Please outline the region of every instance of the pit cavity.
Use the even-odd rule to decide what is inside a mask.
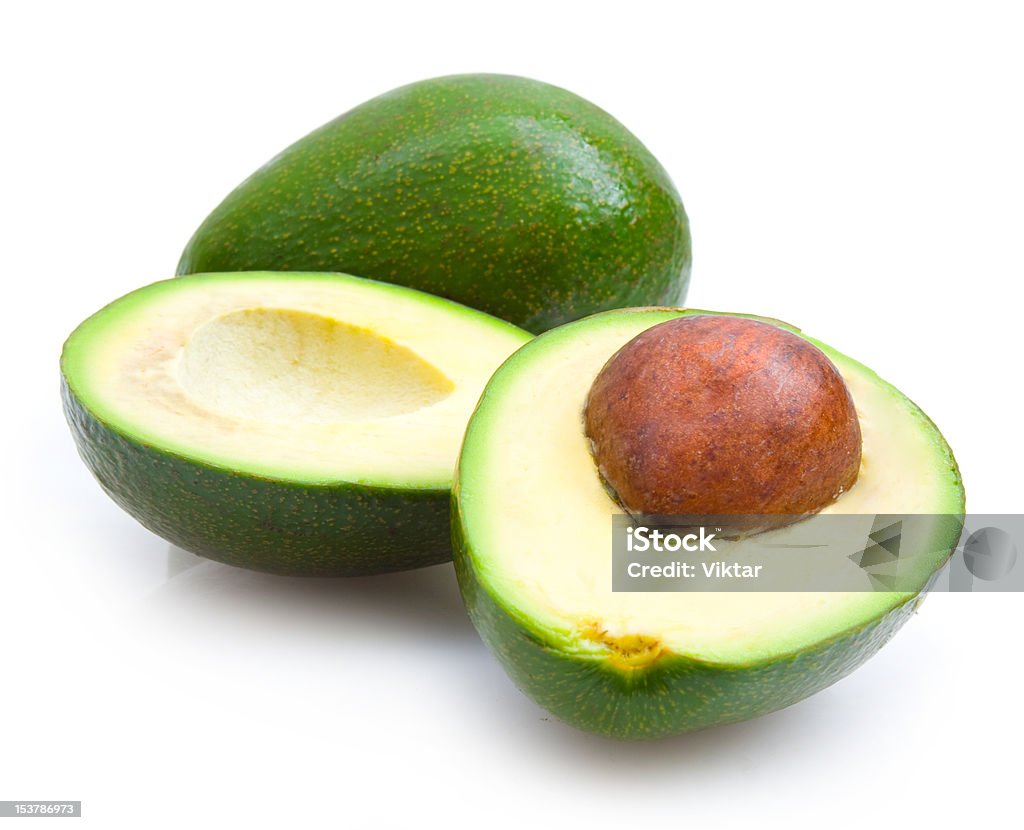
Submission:
[[[179,367],[179,380],[184,391],[198,404],[217,413],[247,420],[315,423],[375,420],[412,412],[439,402],[451,394],[455,385],[442,372],[413,351],[369,329],[305,311],[273,308],[255,308],[235,311],[213,319],[195,330],[185,347]]]

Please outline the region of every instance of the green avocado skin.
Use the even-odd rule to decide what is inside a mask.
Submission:
[[[607,113],[566,90],[526,78],[482,74],[437,78],[405,86],[370,100],[316,130],[268,162],[225,198],[196,231],[180,259],[177,274],[254,270],[346,272],[417,288],[491,313],[536,333],[594,312],[626,306],[682,304],[692,263],[689,227],[684,207],[667,173],[640,141]]]
[[[789,706],[842,679],[876,653],[914,613],[922,597],[909,599],[881,617],[828,642],[786,658],[747,666],[718,666],[675,655],[664,656],[648,667],[622,670],[603,658],[570,654],[542,641],[516,620],[480,582],[472,567],[456,506],[453,519],[456,573],[467,610],[478,632],[520,690],[559,719],[579,729],[618,739],[652,739],[749,719]]]
[[[447,489],[436,492],[338,485],[320,486],[257,477],[218,468],[131,440],[87,411],[62,377],[62,396],[65,414],[82,459],[111,498],[148,529],[186,550],[223,563],[277,574],[297,576],[359,576],[420,567],[448,561],[451,557]]]

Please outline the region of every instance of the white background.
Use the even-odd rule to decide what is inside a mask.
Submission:
[[[402,83],[453,72],[494,71],[529,75],[570,88],[612,112],[646,142],[673,175],[691,216],[695,259],[690,305],[786,318],[878,370],[931,413],[957,453],[973,511],[1021,511],[1021,319],[1024,206],[1023,25],[1013,4],[532,3],[307,3],[5,4],[0,23],[2,96],[3,476],[5,530],[0,558],[0,799],[82,799],[90,827],[535,826],[784,826],[1007,825],[1020,810],[1020,596],[936,595],[880,655],[849,678],[800,705],[757,721],[652,744],[619,744],[577,733],[552,720],[515,690],[465,619],[450,568],[354,581],[285,581],[207,563],[176,550],[139,527],[104,496],[78,460],[59,409],[57,360],[62,340],[81,319],[131,288],[170,276],[189,233],[232,186],[287,144],[353,105]]]

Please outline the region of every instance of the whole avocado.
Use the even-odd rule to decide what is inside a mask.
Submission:
[[[362,104],[298,141],[245,180],[202,222],[183,252],[177,274],[260,270],[345,272],[417,288],[486,311],[536,333],[598,311],[627,306],[677,304],[685,297],[691,262],[690,231],[684,207],[667,173],[640,141],[603,110],[564,89],[521,77],[477,73],[432,79],[399,88]]]

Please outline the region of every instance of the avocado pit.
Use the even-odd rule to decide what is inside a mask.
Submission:
[[[760,528],[782,525],[825,508],[856,482],[861,461],[861,431],[853,400],[839,371],[822,351],[805,339],[773,325],[741,317],[702,315],[676,318],[647,329],[620,349],[604,366],[591,387],[584,410],[585,429],[600,473],[624,509],[631,514],[739,517],[735,526],[752,530],[753,517],[766,517]]]

